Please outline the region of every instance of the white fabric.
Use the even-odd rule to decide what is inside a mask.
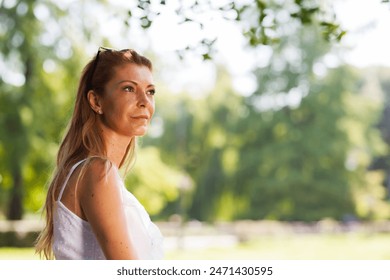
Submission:
[[[68,209],[61,201],[62,195],[70,177],[79,164],[86,160],[85,159],[73,165],[61,189],[55,208],[53,220],[54,231],[53,240],[53,251],[56,259],[71,259],[75,260],[86,259],[95,260],[106,259],[89,223],[79,217]],[[163,255],[162,244],[163,238],[159,229],[151,220],[147,212],[137,199],[126,189],[117,169],[116,169],[121,185],[123,202],[127,220],[127,224],[132,242],[139,259],[162,259]]]

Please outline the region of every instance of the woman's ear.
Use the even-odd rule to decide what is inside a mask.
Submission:
[[[87,94],[87,98],[89,102],[90,106],[94,112],[95,111],[98,114],[103,114],[102,107],[101,109],[100,99],[98,95],[92,90],[89,90]]]

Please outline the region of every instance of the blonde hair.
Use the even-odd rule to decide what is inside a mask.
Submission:
[[[128,63],[146,66],[152,71],[152,63],[145,57],[140,55],[133,50],[125,50],[117,51],[104,48],[100,48],[95,57],[85,66],[80,80],[75,102],[73,114],[68,126],[67,131],[58,151],[56,166],[49,186],[44,208],[46,224],[44,228],[39,235],[35,245],[36,252],[41,258],[54,259],[54,255],[52,250],[53,230],[53,215],[56,198],[63,183],[72,166],[80,160],[87,159],[83,166],[78,179],[81,177],[86,167],[92,158],[99,157],[106,161],[106,166],[108,169],[111,164],[106,157],[106,152],[103,138],[97,126],[97,120],[98,116],[91,108],[87,96],[88,90],[93,90],[96,94],[100,95],[104,94],[105,85],[112,79],[115,72],[114,69]],[[128,146],[124,157],[119,167],[126,165],[126,172],[134,161],[136,146],[136,140],[133,136]]]

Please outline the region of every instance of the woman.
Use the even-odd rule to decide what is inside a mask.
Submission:
[[[126,190],[118,170],[123,166],[126,170],[134,160],[136,137],[144,135],[155,110],[154,98],[155,88],[152,75],[152,65],[150,61],[133,50],[124,50],[118,51],[100,47],[97,55],[85,66],[79,85],[73,115],[67,132],[58,152],[57,166],[49,188],[45,205],[46,217],[46,226],[39,237],[36,246],[36,251],[48,259],[155,259],[162,258],[161,242],[162,238],[160,231],[151,221],[145,210],[133,195]]]

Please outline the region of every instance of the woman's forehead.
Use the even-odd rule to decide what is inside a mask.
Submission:
[[[123,80],[130,80],[137,83],[153,83],[153,76],[151,71],[147,66],[135,64],[136,63],[129,63],[117,67],[115,68],[114,73],[113,80],[118,81],[116,82]]]

